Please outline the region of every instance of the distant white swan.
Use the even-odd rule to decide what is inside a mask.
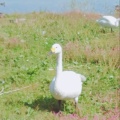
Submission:
[[[112,16],[103,16],[99,19],[95,21],[100,24],[102,26],[111,28],[111,33],[112,31],[113,26],[114,27],[118,27],[119,26],[120,18],[118,18],[118,19]]]
[[[53,79],[50,85],[50,91],[54,98],[57,99],[59,103],[59,106],[60,108],[61,100],[72,99],[76,100],[75,101],[75,106],[77,106],[78,100],[78,98],[82,91],[82,84],[84,80],[85,82],[86,78],[86,77],[80,74],[76,73],[72,71],[63,71],[62,68],[62,47],[58,44],[54,44],[51,49],[51,52],[58,55],[57,58],[56,76]]]

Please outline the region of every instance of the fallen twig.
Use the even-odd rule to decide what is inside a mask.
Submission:
[[[4,91],[3,89],[0,93],[0,95],[2,95],[12,93],[18,91],[28,88],[34,85],[28,85],[30,86],[26,86],[21,88],[17,88],[17,89],[5,92]]]

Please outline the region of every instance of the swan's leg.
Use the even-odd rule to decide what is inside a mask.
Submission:
[[[102,29],[101,32],[104,33],[105,33],[105,29]]]
[[[75,107],[76,113],[78,113],[79,117],[80,115],[81,117],[80,112],[78,105],[78,97],[76,97],[75,100]]]
[[[58,100],[59,110],[58,111],[58,115],[61,116],[62,114],[61,109],[61,105],[62,101],[60,100]]]
[[[113,31],[111,27],[111,29],[111,34]]]
[[[78,106],[78,97],[76,97],[75,100],[75,107],[77,110]]]
[[[59,111],[61,108],[61,102],[63,101],[59,100],[58,99]]]

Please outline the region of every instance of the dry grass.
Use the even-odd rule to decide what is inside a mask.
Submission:
[[[81,19],[85,18],[91,20],[95,20],[102,16],[102,15],[94,13],[86,13],[79,11],[70,11],[72,12],[67,12],[63,14],[63,15],[72,17],[76,19],[78,19],[83,18]]]
[[[120,51],[119,44],[114,44],[114,39],[115,41],[119,43],[119,39],[115,39],[115,38],[111,41],[113,41],[113,44],[112,44],[108,46],[107,44],[108,44],[110,39],[105,42],[104,41],[104,45],[101,44],[101,40],[94,40],[90,43],[88,44],[84,44],[79,41],[75,41],[73,42],[71,41],[67,43],[64,47],[65,55],[65,60],[70,61],[77,61],[82,60],[83,58],[84,63],[85,61],[88,62],[97,63],[101,63],[108,64],[106,65],[113,67],[117,67],[118,69],[120,62],[119,53]],[[94,47],[93,45],[94,43]],[[82,59],[80,58],[82,57]]]

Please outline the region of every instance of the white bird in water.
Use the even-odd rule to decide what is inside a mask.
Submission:
[[[58,44],[54,44],[53,46],[52,44],[51,52],[55,54],[57,54],[57,61],[56,74],[52,81],[50,85],[50,91],[53,97],[58,100],[59,105],[59,109],[61,105],[61,100],[74,99],[75,103],[75,107],[77,107],[78,102],[78,98],[80,95],[82,91],[82,85],[84,80],[85,82],[86,78],[86,77],[73,71],[63,71],[62,60],[62,47]]]
[[[120,22],[120,18],[118,18],[118,19],[112,16],[103,16],[99,19],[95,21],[100,24],[102,26],[111,28],[111,33],[113,31],[112,28],[117,27],[118,27],[120,23],[118,22]]]

